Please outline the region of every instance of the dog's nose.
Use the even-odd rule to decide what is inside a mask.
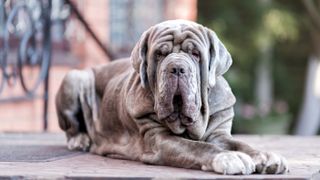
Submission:
[[[181,120],[182,124],[186,126],[190,126],[192,125],[197,121],[193,119],[188,117],[183,117]]]
[[[186,68],[182,65],[176,64],[172,64],[169,68],[170,73],[171,73],[178,76],[184,74],[186,72]]]

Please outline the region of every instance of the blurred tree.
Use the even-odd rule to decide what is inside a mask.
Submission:
[[[320,125],[320,1],[308,0],[303,0],[303,3],[307,11],[308,20],[307,25],[308,29],[310,33],[313,46],[313,50],[310,54],[308,62],[306,81],[304,96],[304,99],[295,133],[299,135],[314,135],[318,132]]]
[[[266,116],[270,116],[274,111],[283,113],[286,102],[290,105],[290,114],[297,114],[301,100],[302,91],[305,65],[308,54],[311,51],[308,45],[311,40],[304,35],[309,32],[304,25],[305,18],[304,11],[301,1],[290,1],[290,4],[283,0],[249,0],[245,1],[227,0],[221,0],[211,1],[202,0],[198,1],[199,15],[199,22],[214,29],[232,55],[234,60],[234,64],[226,76],[231,85],[241,107],[240,110],[244,108],[247,115],[252,113],[251,118],[256,118]],[[242,118],[244,112],[236,112],[236,118]],[[253,108],[247,108],[246,104],[254,104]],[[280,99],[281,106],[277,105]],[[249,114],[248,111],[254,111]]]
[[[225,0],[212,1],[198,1],[199,7],[199,22],[213,29],[218,35],[233,56],[234,61],[234,65],[231,71],[227,74],[228,78],[237,94],[244,102],[252,102],[253,86],[252,81],[254,81],[254,72],[255,60],[258,56],[258,48],[255,43],[255,35],[260,23],[261,18],[264,10],[263,7],[259,6],[258,2],[254,0],[243,1]]]
[[[295,40],[298,34],[297,29],[297,23],[292,14],[285,9],[281,9],[276,6],[272,7],[271,0],[260,0],[261,5],[266,9],[262,17],[261,23],[257,30],[256,35],[256,43],[260,56],[258,60],[255,75],[256,79],[255,84],[255,97],[260,115],[264,116],[270,113],[273,102],[273,88],[272,65],[272,61],[274,57],[274,52],[275,42],[280,41]]]

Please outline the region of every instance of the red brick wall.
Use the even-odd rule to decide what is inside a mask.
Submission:
[[[34,100],[36,101],[0,104],[0,131],[27,131],[29,132],[42,130],[42,122],[43,104],[41,100]],[[74,0],[78,5],[78,7],[96,34],[104,43],[108,43],[109,36],[108,19],[108,0]],[[108,62],[103,53],[93,41],[89,35],[85,34],[84,38],[74,38],[70,42],[71,50],[77,57],[82,62],[79,68],[89,67]],[[197,10],[197,0],[166,0],[165,15],[166,19],[183,19],[196,20]],[[70,67],[54,66],[51,71],[50,83],[49,120],[49,131],[59,131],[54,103],[54,98],[63,77],[70,69]],[[84,32],[83,28],[78,22],[76,26],[72,31],[73,35],[80,34],[81,37]],[[68,61],[67,56],[65,56],[63,61]],[[13,92],[10,89],[8,93]]]
[[[108,41],[108,0],[82,0],[77,2],[78,8],[85,19],[96,34],[99,39],[106,45]],[[71,43],[71,49],[82,61],[81,67],[89,67],[105,63],[109,61],[98,46],[87,32],[85,32],[85,38],[79,42],[76,41]],[[79,23],[78,28],[84,31],[84,27]]]
[[[82,0],[78,2],[79,8],[87,21],[91,27],[100,39],[108,46],[109,32],[109,22],[108,24],[109,17],[108,0]],[[84,41],[74,45],[71,44],[73,51],[77,53],[79,58],[83,60],[82,66],[85,67],[101,64],[108,62],[108,60],[89,35],[87,34]],[[196,20],[197,16],[197,0],[165,0],[165,19],[181,19]]]
[[[195,21],[197,18],[197,0],[167,0],[166,3],[166,18],[169,19],[184,19],[191,20]]]

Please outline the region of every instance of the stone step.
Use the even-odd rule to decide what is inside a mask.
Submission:
[[[205,172],[197,170],[193,170],[161,166],[148,165],[138,162],[115,159],[84,153],[67,150],[65,144],[65,138],[63,134],[57,133],[40,133],[36,134],[30,133],[25,134],[11,133],[0,134],[0,179],[4,178],[17,179],[33,179],[72,178],[80,179],[93,178],[132,178],[136,179],[169,178],[208,179],[235,179],[239,178],[244,179],[309,179],[312,177],[315,179],[320,179],[319,169],[320,170],[320,136],[310,137],[278,136],[245,136],[237,135],[236,138],[246,142],[259,149],[266,151],[271,151],[282,154],[288,160],[290,171],[288,174],[280,175],[268,175],[228,176],[220,175],[210,172]]]

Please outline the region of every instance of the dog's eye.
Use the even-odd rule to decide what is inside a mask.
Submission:
[[[165,56],[166,58],[166,54],[165,54],[160,51],[156,51],[155,54],[155,58],[159,60],[164,58]]]
[[[160,53],[162,52],[157,51],[155,54],[155,57],[158,59],[160,59],[164,56]]]
[[[197,60],[199,60],[200,56],[199,52],[197,51],[192,51],[192,53],[191,53],[193,57]]]

